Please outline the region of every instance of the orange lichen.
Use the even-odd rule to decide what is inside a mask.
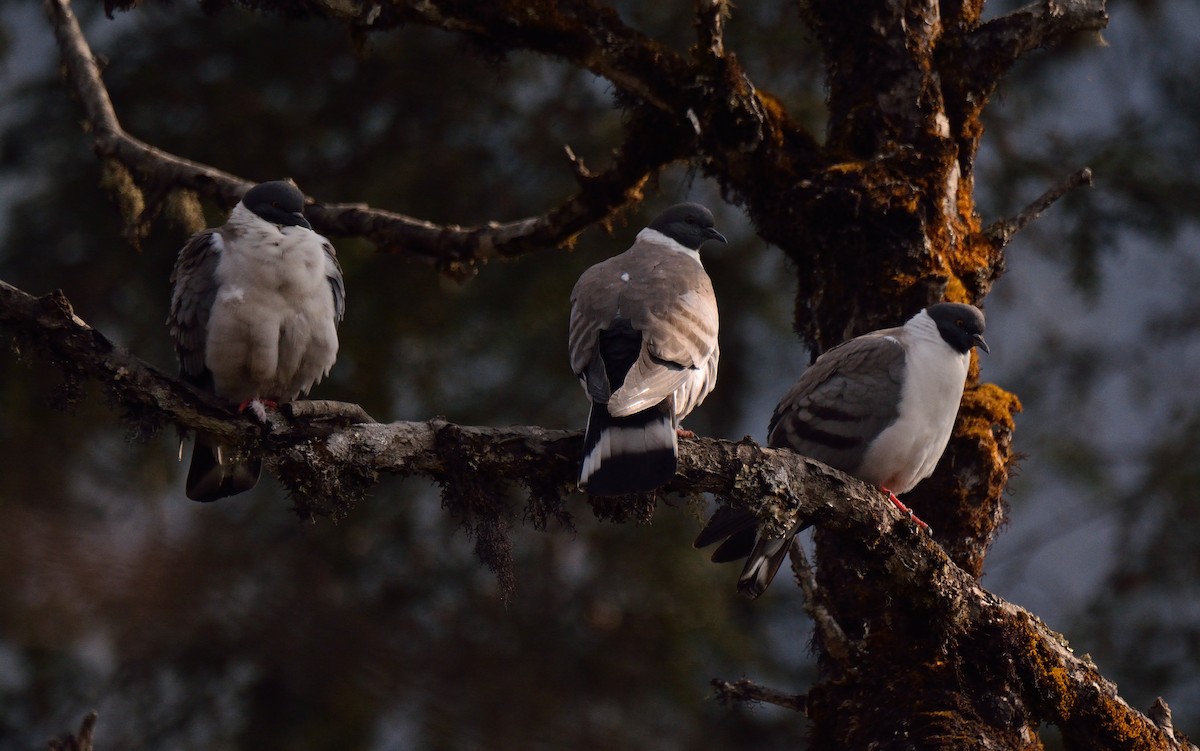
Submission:
[[[861,172],[866,168],[867,162],[863,161],[850,161],[830,165],[826,167],[826,171],[841,174],[846,174],[854,172]]]
[[[993,432],[996,427],[1012,432],[1015,428],[1014,415],[1022,410],[1021,402],[1017,396],[991,383],[982,383],[965,391],[960,409],[959,430],[960,434],[974,436],[989,441],[993,440]]]
[[[947,280],[944,296],[944,300],[948,302],[971,303],[972,301],[965,287],[959,278],[952,273]]]

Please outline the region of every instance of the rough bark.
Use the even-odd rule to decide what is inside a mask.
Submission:
[[[981,3],[813,1],[806,10],[824,52],[830,96],[826,154],[833,160],[823,194],[800,208],[814,251],[796,262],[812,264],[815,273],[800,275],[796,326],[821,348],[940,299],[979,303],[1003,270],[1003,248],[1009,236],[984,231],[974,203],[973,162],[983,130],[979,116],[999,79],[1023,53],[1079,30],[1101,28],[1106,21],[1102,3],[1041,4],[980,26]],[[870,563],[825,528],[817,531],[817,585],[825,594],[825,606],[858,649],[849,651],[859,659],[832,659],[827,643],[822,650],[822,681],[808,693],[814,743],[819,747],[1041,748],[1036,728],[1048,715],[1018,688],[1027,678],[977,661],[997,635],[991,628],[958,629],[910,600],[904,607],[887,606],[904,594],[861,584]],[[947,552],[969,574],[979,576],[989,545],[1004,517],[1003,495],[1012,462],[1012,414],[1021,408],[1015,396],[978,381],[977,366],[970,376],[955,434],[935,474],[907,496]]]
[[[985,229],[973,203],[973,162],[983,131],[979,115],[1002,76],[1028,51],[1107,24],[1104,0],[1047,0],[981,25],[982,1],[812,0],[798,5],[823,49],[831,114],[824,144],[793,121],[777,99],[754,85],[722,38],[728,2],[696,0],[696,44],[685,57],[624,24],[612,9],[591,0],[552,3],[397,0],[364,5],[343,0],[243,0],[237,4],[291,16],[318,16],[345,24],[360,35],[416,23],[468,37],[494,53],[529,49],[590,70],[612,82],[627,116],[625,139],[609,166],[595,174],[566,150],[580,190],[537,218],[472,228],[446,227],[368,207],[324,203],[312,207],[313,225],[330,236],[360,236],[456,275],[471,273],[480,261],[568,243],[579,230],[639,201],[645,182],[671,161],[692,160],[747,210],[762,238],[779,246],[796,264],[795,327],[815,355],[851,335],[897,322],[936,299],[980,303],[1004,268],[1003,247],[1022,224],[1052,201]],[[934,530],[933,541],[896,517],[873,490],[812,461],[745,442],[685,441],[680,472],[668,490],[684,493],[709,492],[753,510],[779,529],[797,514],[811,515],[819,526],[817,567],[795,566],[818,626],[821,678],[802,703],[793,695],[739,684],[717,686],[725,697],[805,706],[817,748],[1039,748],[1035,730],[1042,721],[1059,725],[1068,744],[1096,748],[1182,748],[1187,742],[1123,704],[1110,683],[1032,615],[989,594],[975,582],[1004,511],[1016,397],[978,380],[978,367],[972,371],[952,443],[936,474],[908,497]],[[569,522],[563,504],[578,458],[578,434],[527,428],[468,428],[442,422],[345,425],[278,422],[269,429],[229,416],[203,396],[141,366],[87,328],[79,329],[61,297],[34,303],[5,287],[0,320],[79,377],[100,379],[136,419],[210,430],[268,455],[303,513],[339,515],[383,472],[429,475],[442,485],[447,505],[475,538],[480,555],[510,589],[505,532],[512,515],[505,486],[523,485],[529,491],[527,518]],[[249,185],[241,178],[158,151],[122,131],[66,0],[47,0],[71,85],[81,97],[98,154],[125,172],[127,222],[140,223],[172,191],[195,191],[230,206]],[[631,497],[593,506],[598,513],[618,519],[649,516],[654,501]],[[136,0],[106,0],[108,10],[132,6]],[[26,320],[16,310],[41,311]],[[89,345],[100,358],[88,365]]]

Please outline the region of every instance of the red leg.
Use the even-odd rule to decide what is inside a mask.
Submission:
[[[278,404],[274,400],[257,398],[253,398],[246,401],[239,405],[238,412],[243,413],[249,409],[259,421],[264,424],[268,424],[267,408],[278,410]]]
[[[931,530],[928,524],[915,515],[915,513],[896,497],[892,491],[885,487],[880,488],[887,493],[889,498],[902,513],[905,514],[922,529],[931,534]]]
[[[278,410],[278,404],[275,400],[252,398],[246,400],[239,404],[237,411],[240,413],[245,412],[252,402],[258,401],[263,407]]]

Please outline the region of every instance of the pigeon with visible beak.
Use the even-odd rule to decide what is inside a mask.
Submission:
[[[304,195],[290,182],[274,181],[253,186],[233,209],[224,225],[195,234],[181,250],[172,273],[173,293],[168,321],[183,379],[244,409],[250,405],[261,418],[264,405],[295,400],[328,374],[334,363],[338,349],[337,327],[344,314],[345,294],[342,273],[330,241],[314,231],[303,215]],[[260,458],[235,458],[230,449],[204,433],[197,435],[186,485],[187,497],[200,501],[211,501],[248,490],[256,484],[262,468]]]
[[[939,303],[922,310],[902,326],[875,331],[839,344],[816,359],[778,404],[769,423],[769,446],[791,449],[884,489],[900,510],[912,514],[897,498],[931,475],[948,442],[963,393],[972,347],[990,351],[983,337],[985,322],[982,312],[969,304]],[[748,558],[738,582],[738,590],[753,598],[763,593],[773,579],[797,534],[809,525],[802,520],[783,539],[758,536],[756,516],[745,510],[723,506],[712,516],[693,544],[699,548],[724,540],[711,557],[715,563]]]
[[[717,306],[712,284],[701,263],[699,249],[708,240],[728,241],[716,228],[712,213],[703,205],[685,202],[665,210],[638,234],[632,246],[621,254],[593,266],[583,273],[572,291],[569,342],[570,363],[588,395],[591,407],[585,436],[579,486],[595,496],[652,491],[669,482],[676,472],[678,424],[705,398],[715,384],[719,355]]]

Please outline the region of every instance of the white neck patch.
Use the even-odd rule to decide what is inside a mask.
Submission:
[[[654,229],[648,227],[641,230],[636,237],[637,242],[651,244],[659,247],[665,249],[683,253],[693,258],[699,263],[700,259],[699,251],[685,247],[677,241]]]

